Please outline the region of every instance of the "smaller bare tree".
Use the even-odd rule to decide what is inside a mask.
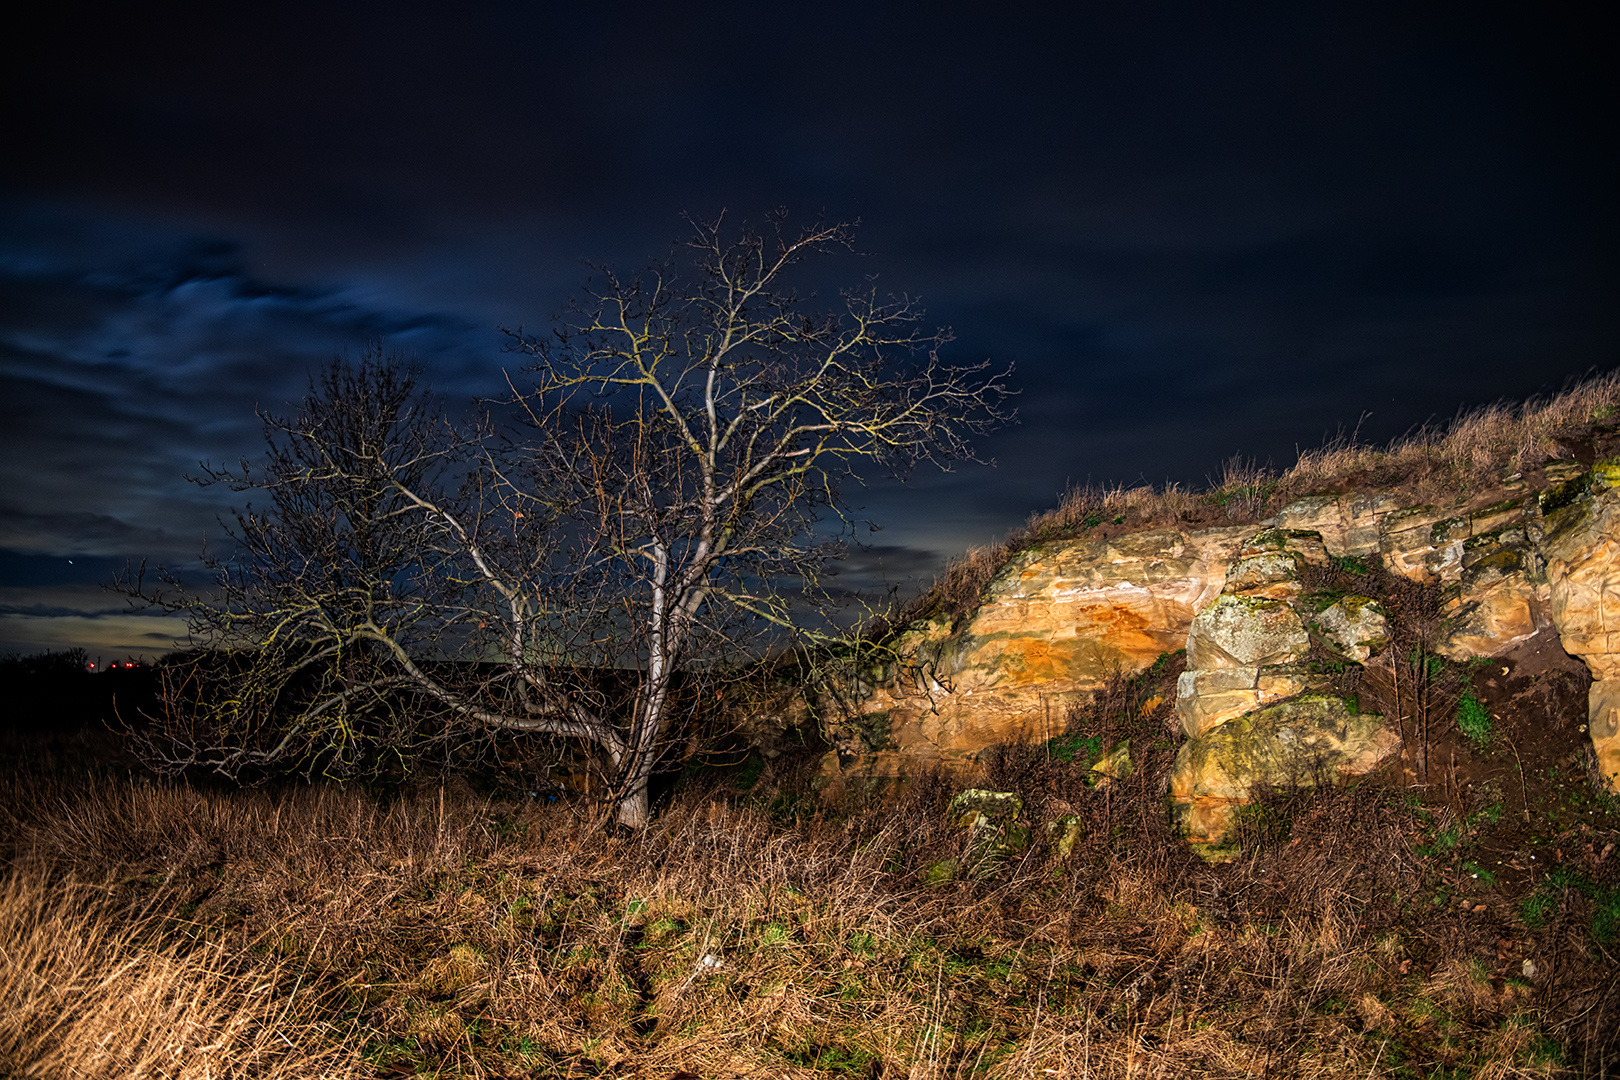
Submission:
[[[163,711],[152,726],[132,729],[149,762],[168,771],[202,767],[242,781],[289,768],[345,776],[375,763],[378,749],[413,758],[428,748],[417,740],[445,735],[406,693],[415,684],[357,630],[366,625],[387,626],[391,637],[418,653],[433,653],[442,628],[443,570],[420,512],[397,488],[435,486],[454,465],[459,443],[442,424],[435,403],[418,386],[418,372],[374,351],[355,364],[334,363],[312,379],[300,411],[292,417],[261,413],[267,447],[262,461],[217,468],[204,464],[194,483],[266,495],[268,506],[249,504],[225,523],[226,543],[202,554],[214,587],[201,595],[185,587],[179,574],[159,569],[155,586],[137,570],[114,584],[137,602],[187,616],[192,647],[161,662]]]

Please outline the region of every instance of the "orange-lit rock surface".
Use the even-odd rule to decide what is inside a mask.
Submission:
[[[1191,843],[1216,846],[1230,837],[1235,809],[1245,804],[1254,785],[1308,785],[1324,779],[1365,774],[1382,763],[1399,750],[1400,738],[1379,716],[1354,713],[1340,698],[1305,695],[1249,713],[1182,745],[1169,781],[1173,815]]]
[[[836,717],[830,725],[837,750],[823,766],[828,779],[889,777],[936,764],[965,769],[985,747],[1022,736],[1042,738],[1062,732],[1068,707],[1104,684],[1113,672],[1138,672],[1162,654],[1184,648],[1193,615],[1221,593],[1227,567],[1249,527],[1192,531],[1156,529],[1111,540],[1078,540],[1039,545],[1016,555],[994,579],[980,608],[953,633],[939,623],[912,628],[901,646],[916,662],[903,674],[869,687],[858,718]]]
[[[1585,661],[1594,678],[1590,691],[1588,725],[1601,772],[1615,789],[1620,792],[1620,459],[1599,463],[1588,476],[1570,482],[1566,490],[1552,494],[1544,524],[1545,537],[1540,547],[1546,559],[1551,615],[1566,652]]]
[[[1190,741],[1210,738],[1228,723],[1321,689],[1303,663],[1313,634],[1351,662],[1364,662],[1382,646],[1382,614],[1363,597],[1343,597],[1320,609],[1301,596],[1298,567],[1349,556],[1383,564],[1396,574],[1445,586],[1448,618],[1433,646],[1452,659],[1500,655],[1549,625],[1556,626],[1567,651],[1585,661],[1593,675],[1588,726],[1602,769],[1620,791],[1620,461],[1589,469],[1568,463],[1546,467],[1550,485],[1535,491],[1515,476],[1493,495],[1469,502],[1404,506],[1389,495],[1363,492],[1302,498],[1259,525],[1202,529],[1157,529],[1110,539],[1085,538],[1040,544],[1015,554],[991,582],[978,609],[954,627],[938,621],[909,626],[894,643],[904,660],[873,670],[844,710],[823,710],[836,750],[823,760],[823,778],[835,788],[852,779],[893,777],[937,765],[968,772],[983,749],[1017,738],[1045,739],[1063,732],[1067,710],[1117,673],[1135,673],[1166,652],[1188,648],[1188,664],[1178,686],[1177,711]],[[1369,727],[1362,748],[1345,747],[1341,771],[1353,771],[1380,757],[1388,736]],[[1228,799],[1243,784],[1240,775],[1207,798]]]

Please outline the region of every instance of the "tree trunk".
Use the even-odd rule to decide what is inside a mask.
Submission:
[[[643,688],[645,696],[638,708],[639,718],[633,725],[618,772],[617,783],[619,793],[616,808],[616,821],[623,827],[640,830],[650,821],[650,782],[659,751],[659,741],[665,721],[668,701],[668,673],[674,666],[665,658],[656,658],[650,666],[650,676]]]
[[[639,771],[628,780],[628,785],[619,797],[616,809],[616,823],[625,828],[639,830],[646,826],[650,817],[649,794],[649,775]]]

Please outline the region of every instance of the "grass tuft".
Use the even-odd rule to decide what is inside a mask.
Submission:
[[[1455,718],[1459,730],[1479,749],[1487,748],[1491,740],[1491,717],[1479,700],[1471,693],[1464,693],[1458,702]]]
[[[287,1078],[354,1076],[352,1056],[343,1045],[351,1026],[309,985],[299,965],[271,962],[223,941],[193,938],[186,927],[176,927],[167,905],[174,894],[151,895],[143,912],[120,911],[105,889],[72,880],[55,880],[34,868],[9,871],[0,882],[0,1066],[5,1075],[98,1078],[162,1077],[183,1080],[226,1077]]]

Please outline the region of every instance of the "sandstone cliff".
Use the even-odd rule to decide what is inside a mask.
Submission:
[[[1061,732],[1068,707],[1104,684],[1112,673],[1140,671],[1163,653],[1187,648],[1187,669],[1178,682],[1176,710],[1187,737],[1170,784],[1177,815],[1193,840],[1217,841],[1251,785],[1311,772],[1358,773],[1373,768],[1400,748],[1400,736],[1381,720],[1324,700],[1305,658],[1314,637],[1351,664],[1374,661],[1385,646],[1383,613],[1365,597],[1343,596],[1324,606],[1298,583],[1301,567],[1355,556],[1404,577],[1446,586],[1445,620],[1432,647],[1452,660],[1498,655],[1539,632],[1555,630],[1568,653],[1584,661],[1593,675],[1587,724],[1602,773],[1620,790],[1620,458],[1587,467],[1555,462],[1528,479],[1515,475],[1477,496],[1422,503],[1375,490],[1299,498],[1259,524],[1205,528],[1157,528],[1104,539],[1079,538],[1031,545],[1013,555],[989,584],[977,608],[953,626],[942,617],[909,625],[891,642],[900,660],[870,674],[854,709],[827,717],[835,749],[822,763],[828,785],[894,777],[936,764],[967,774],[984,748],[1016,738],[1045,739]]]

